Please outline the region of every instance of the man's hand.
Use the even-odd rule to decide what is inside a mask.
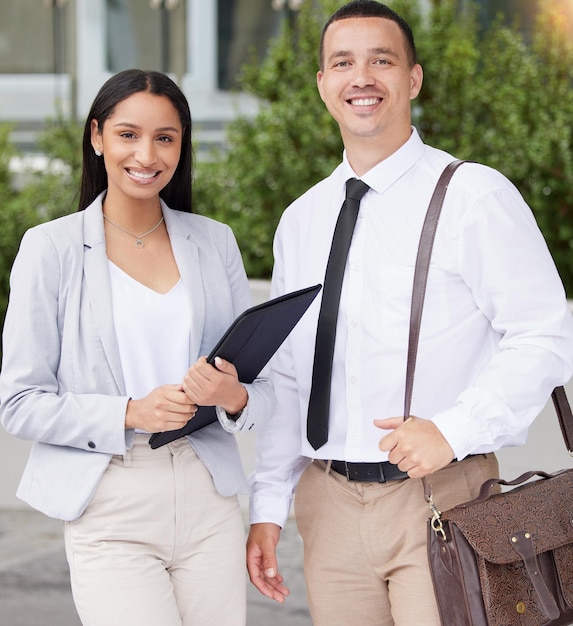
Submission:
[[[279,540],[281,527],[273,523],[260,523],[251,525],[247,545],[247,567],[251,583],[264,595],[282,604],[289,593],[288,588],[282,584],[284,579],[278,572],[276,556],[276,547]]]
[[[405,420],[400,417],[374,420],[374,424],[379,428],[393,431],[381,439],[379,443],[380,450],[389,452],[388,460],[397,465],[400,470],[408,473],[411,478],[420,478],[433,473],[448,465],[455,457],[454,452],[435,424],[430,421],[412,416]]]

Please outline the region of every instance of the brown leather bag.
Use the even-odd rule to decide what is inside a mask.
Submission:
[[[556,473],[528,472],[513,481],[491,479],[483,484],[480,495],[476,499],[434,516],[428,526],[428,554],[442,626],[523,626],[567,625],[573,623],[573,468]],[[507,492],[491,495],[491,489],[500,485],[519,486]],[[541,478],[532,482],[525,482],[537,475]]]
[[[484,483],[477,498],[440,514],[433,500],[429,480],[424,479],[425,495],[433,514],[428,523],[428,555],[442,626],[562,626],[573,624],[573,468],[552,474],[539,471],[528,472],[510,482],[494,478]],[[430,256],[439,215],[449,180],[462,161],[455,161],[447,167],[439,181],[429,206],[421,237],[414,277],[404,415],[409,415],[419,334]],[[563,387],[557,387],[552,395],[566,447],[573,456],[573,416]],[[500,486],[516,487],[500,494]]]

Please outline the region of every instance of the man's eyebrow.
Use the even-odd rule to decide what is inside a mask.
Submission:
[[[398,54],[394,49],[387,47],[377,47],[377,48],[368,49],[368,53],[373,56],[382,55],[390,56],[396,59],[400,58]],[[339,50],[334,52],[328,57],[327,61],[330,62],[337,60],[337,59],[348,58],[353,56],[352,52],[348,50]]]
[[[353,55],[351,51],[343,50],[338,50],[333,53],[329,56],[327,60],[330,62],[341,58],[347,58]]]
[[[393,50],[392,48],[386,47],[378,47],[380,48],[376,48],[369,50],[370,54],[377,55],[384,55],[391,56],[395,58],[399,58],[399,57],[398,53]]]

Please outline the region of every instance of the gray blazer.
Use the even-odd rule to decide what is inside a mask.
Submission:
[[[86,210],[34,227],[25,234],[12,270],[10,300],[4,328],[3,362],[0,378],[0,422],[9,433],[34,443],[16,495],[48,516],[71,521],[83,513],[113,455],[123,455],[132,444],[134,431],[125,431],[126,395],[112,313],[110,281],[102,215],[102,194]],[[161,204],[173,251],[188,296],[192,319],[189,351],[191,363],[210,350],[236,316],[251,304],[248,283],[236,241],[229,227],[201,216],[172,210]],[[235,438],[217,422],[188,437],[189,442],[210,472],[219,494],[230,495],[248,490]],[[256,421],[273,411],[274,397],[270,380],[260,376],[252,385],[246,385],[249,396],[247,418],[241,429],[251,429]]]

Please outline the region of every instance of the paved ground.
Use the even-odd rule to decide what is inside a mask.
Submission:
[[[0,626],[81,626],[74,607],[69,586],[69,576],[65,557],[60,523],[33,511],[0,509]],[[249,583],[248,598],[248,626],[311,626],[311,621],[307,610],[302,571],[302,545],[293,520],[289,520],[282,537],[279,556],[282,571],[291,590],[291,595],[285,604],[281,606],[263,597]]]

